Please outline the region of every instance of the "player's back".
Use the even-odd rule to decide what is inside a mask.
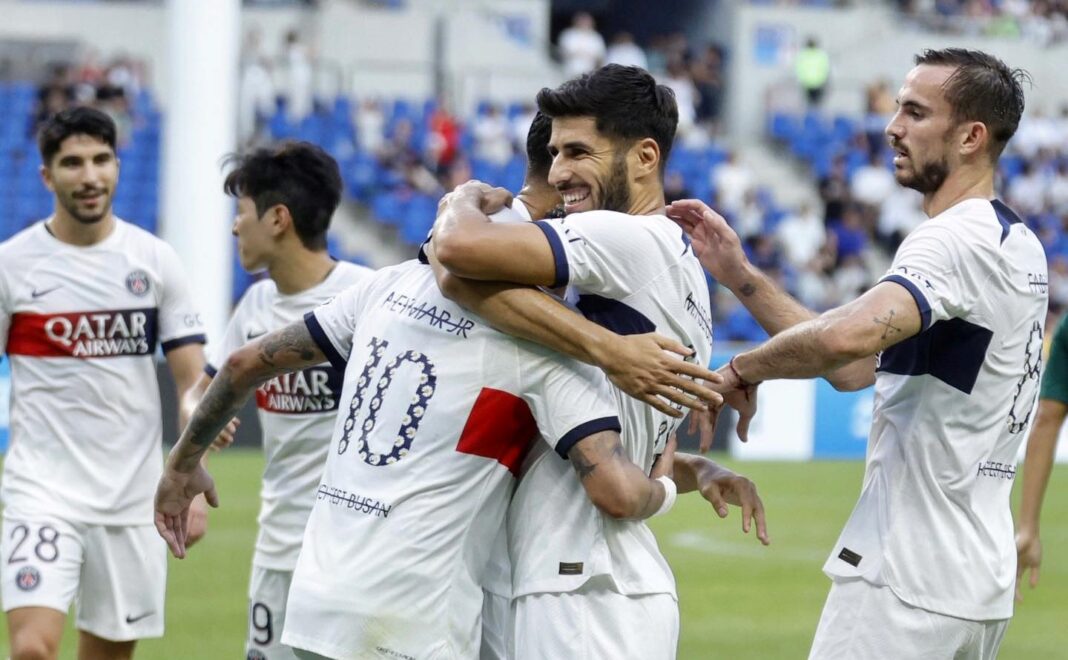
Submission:
[[[863,577],[877,584],[888,584],[899,598],[915,606],[965,619],[990,620],[1011,617],[1015,549],[1009,503],[1017,452],[1025,436],[1039,384],[1047,295],[1045,255],[1037,238],[1002,202],[976,199],[964,201],[918,227],[902,245],[888,278],[913,290],[923,318],[923,332],[884,351],[879,360],[867,470],[861,498],[824,570],[836,577]],[[933,270],[923,267],[930,254],[930,263],[949,264]]]
[[[50,514],[88,523],[121,525],[150,524],[152,495],[162,464],[160,450],[161,420],[154,354],[160,345],[165,351],[189,342],[205,342],[200,318],[191,307],[179,259],[171,247],[145,231],[116,219],[114,231],[97,244],[81,248],[58,241],[42,221],[0,245],[0,343],[12,364],[11,450],[4,465],[3,500],[8,509],[21,515]]]
[[[712,336],[707,279],[682,230],[664,216],[634,216],[606,211],[594,211],[537,223],[548,233],[561,268],[567,268],[568,295],[585,317],[620,334],[658,332],[693,348],[696,363],[709,364]],[[618,521],[599,512],[585,495],[581,483],[566,462],[548,452],[532,457],[516,491],[509,514],[510,549],[513,565],[515,595],[575,590],[593,576],[608,575],[619,592],[630,595],[675,592],[674,579],[651,531],[643,521]],[[647,473],[679,422],[613,388],[622,427],[623,445],[629,459]]]
[[[569,368],[559,356],[492,331],[483,321],[441,297],[429,267],[410,262],[375,273],[308,317],[307,325],[333,362],[346,362],[340,410],[325,470],[308,526],[291,590],[285,643],[335,657],[469,657],[476,654],[482,595],[480,586],[493,540],[502,523],[513,472],[538,432],[559,439],[581,424],[607,417],[617,424],[609,397],[601,391],[594,402],[585,394],[598,372],[576,365]]]

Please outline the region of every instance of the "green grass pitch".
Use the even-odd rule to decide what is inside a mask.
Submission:
[[[737,510],[721,521],[698,496],[683,496],[670,514],[652,524],[678,580],[682,623],[679,659],[771,660],[805,658],[830,581],[819,570],[856,498],[864,469],[859,462],[785,463],[726,463],[757,481],[767,508],[772,545],[765,549],[751,536],[742,535]],[[234,450],[213,457],[211,467],[219,486],[222,508],[212,513],[208,537],[183,561],[171,560],[167,603],[166,638],[141,642],[137,657],[142,660],[243,658],[249,565],[254,534],[262,456],[259,452]],[[1060,466],[1054,471],[1043,520],[1044,566],[1039,589],[1027,593],[1009,629],[1000,657],[1004,660],[1068,657],[1068,466]],[[74,633],[68,628],[60,658],[74,659]],[[0,633],[0,648],[7,649],[6,629]]]

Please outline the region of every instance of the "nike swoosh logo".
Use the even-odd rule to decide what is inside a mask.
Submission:
[[[138,621],[146,618],[153,615],[155,613],[150,611],[150,612],[137,616],[133,616],[127,615],[125,620],[127,624],[132,624]]]
[[[34,299],[38,298],[54,291],[62,287],[62,284],[54,287],[40,291],[35,289],[30,293]]]
[[[266,330],[257,333],[251,331],[246,334],[248,341],[251,341],[267,334]]]

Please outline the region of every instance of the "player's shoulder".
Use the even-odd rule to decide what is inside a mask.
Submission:
[[[43,234],[47,234],[42,221],[38,221],[24,228],[0,243],[0,254],[5,257],[3,263],[8,264],[13,259],[25,254],[28,248],[35,247],[42,242]]]
[[[115,218],[116,226],[115,231],[120,233],[118,239],[124,252],[159,258],[178,258],[177,252],[172,245],[160,237],[138,226],[121,219]]]
[[[365,266],[351,262],[339,260],[335,267],[337,279],[341,284],[348,286],[356,283],[364,279],[375,272],[374,270]]]
[[[594,210],[569,215],[558,221],[563,226],[616,234],[622,236],[651,238],[675,242],[682,241],[682,231],[676,224],[665,216],[660,214],[636,215],[607,210]]]

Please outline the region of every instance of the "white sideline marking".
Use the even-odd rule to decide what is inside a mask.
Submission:
[[[773,559],[809,563],[817,562],[822,563],[826,558],[829,550],[819,550],[812,548],[786,548],[776,547],[775,543],[765,549],[755,537],[755,530],[751,529],[749,536],[743,535],[745,541],[726,541],[704,532],[694,531],[679,532],[669,537],[668,541],[672,546],[716,555],[748,558],[762,556],[773,553]]]

